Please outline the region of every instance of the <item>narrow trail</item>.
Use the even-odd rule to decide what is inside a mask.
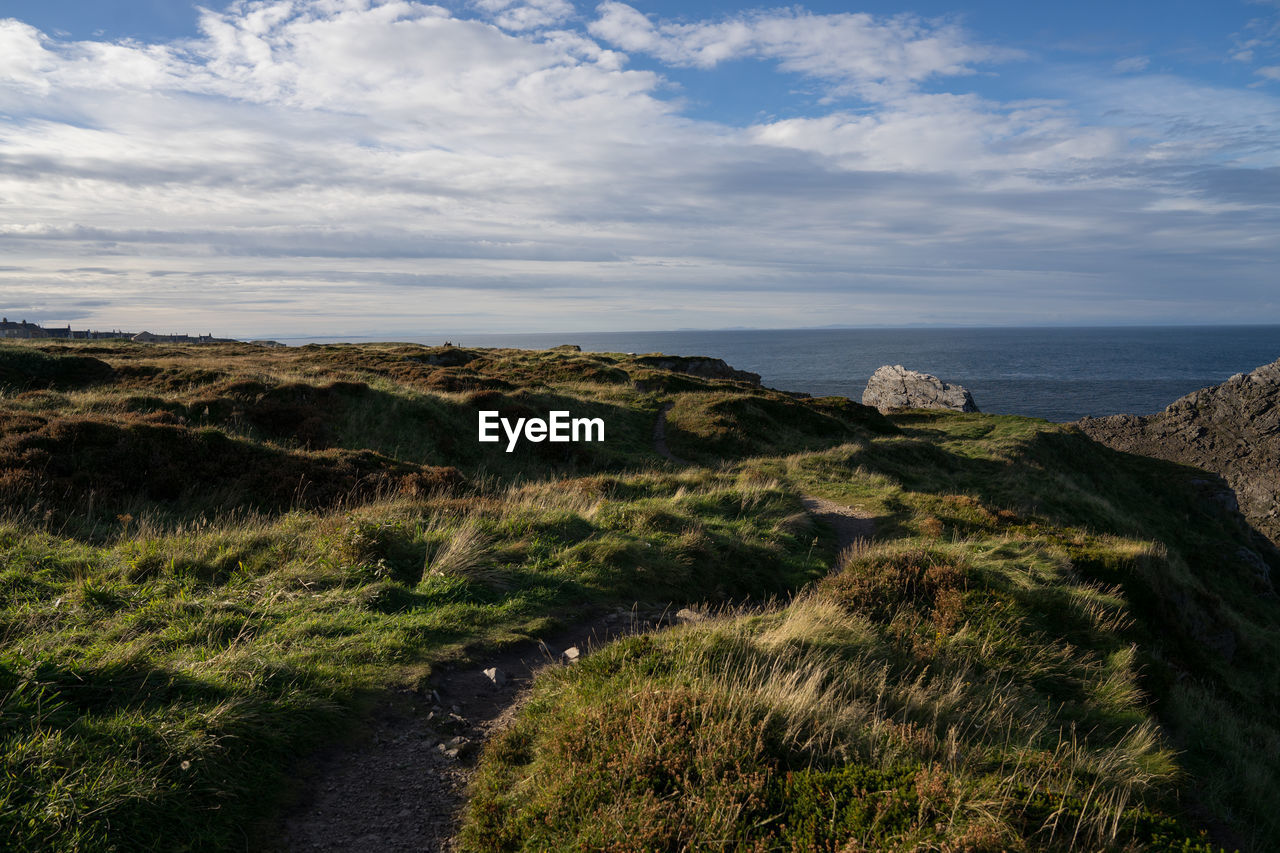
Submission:
[[[836,534],[840,551],[860,541],[868,541],[873,537],[875,529],[874,520],[870,513],[826,499],[807,495],[803,500],[804,507],[816,521],[830,525]],[[671,453],[666,441],[667,414],[674,405],[668,402],[658,412],[653,431],[653,445],[655,452],[671,462],[683,465],[691,464]]]
[[[670,451],[666,441],[667,414],[673,407],[673,403],[668,402],[664,404],[660,410],[656,419],[653,431],[653,443],[654,449],[657,453],[673,463],[684,465],[691,464],[675,455]]]
[[[356,744],[337,744],[313,759],[310,783],[296,807],[283,819],[278,848],[291,853],[406,853],[452,853],[467,786],[480,746],[515,715],[538,669],[567,662],[563,652],[574,648],[581,656],[621,636],[662,628],[674,622],[678,604],[615,611],[541,641],[523,644],[474,664],[440,670],[420,692],[406,689],[382,696],[367,722],[363,739]],[[818,497],[805,497],[802,503],[815,520],[833,527],[840,550],[873,536],[874,520],[861,510]],[[665,446],[666,405],[660,412],[653,433],[654,450],[670,461],[686,465]],[[496,684],[484,671],[497,668],[503,674]]]
[[[860,509],[815,496],[806,496],[801,500],[809,514],[817,521],[829,525],[835,532],[839,550],[843,550],[860,542],[868,542],[873,538],[875,531],[875,522],[870,513]]]
[[[412,851],[452,851],[473,760],[486,739],[515,712],[537,669],[565,660],[562,653],[573,648],[583,655],[618,637],[659,627],[671,620],[672,609],[616,612],[534,643],[527,643],[487,658],[484,662],[440,669],[421,691],[405,689],[384,695],[366,722],[364,736],[358,744],[337,744],[314,758],[310,783],[298,805],[283,819],[278,846],[281,850],[368,853]],[[484,671],[495,668],[503,674],[497,684]]]

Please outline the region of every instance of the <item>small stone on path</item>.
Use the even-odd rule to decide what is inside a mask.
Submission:
[[[674,620],[677,624],[688,624],[697,623],[705,620],[708,617],[704,614],[688,608],[680,609],[675,615]]]

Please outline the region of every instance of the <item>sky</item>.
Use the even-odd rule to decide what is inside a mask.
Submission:
[[[728,2],[517,0],[245,0],[189,5],[181,0],[0,0],[0,314],[50,325],[235,336],[356,335],[398,337],[475,332],[592,331],[684,328],[943,325],[1099,325],[1280,323],[1280,0],[1010,2],[995,0],[744,5]]]

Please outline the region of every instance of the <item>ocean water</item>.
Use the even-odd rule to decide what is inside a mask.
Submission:
[[[1280,359],[1280,326],[1194,327],[926,329],[753,330],[596,333],[464,335],[453,341],[461,345],[542,348],[570,342],[585,350],[717,356],[736,368],[759,373],[765,386],[820,395],[838,395],[860,400],[868,378],[880,365],[899,364],[968,387],[981,411],[1024,415],[1062,422],[1117,413],[1148,414],[1161,410],[1178,397]],[[416,342],[439,345],[440,339],[423,337]]]

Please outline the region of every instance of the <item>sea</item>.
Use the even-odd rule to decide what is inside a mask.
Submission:
[[[869,377],[879,366],[897,364],[967,387],[982,412],[1020,415],[1062,422],[1119,413],[1144,414],[1156,413],[1181,396],[1280,359],[1280,326],[1268,326],[832,329],[683,331],[461,335],[451,341],[460,346],[538,348],[577,343],[585,351],[698,355],[721,358],[735,368],[761,374],[763,385],[783,390],[860,399]],[[332,338],[286,339],[288,343],[387,340],[439,345],[443,337],[406,338],[401,335],[380,338]]]

